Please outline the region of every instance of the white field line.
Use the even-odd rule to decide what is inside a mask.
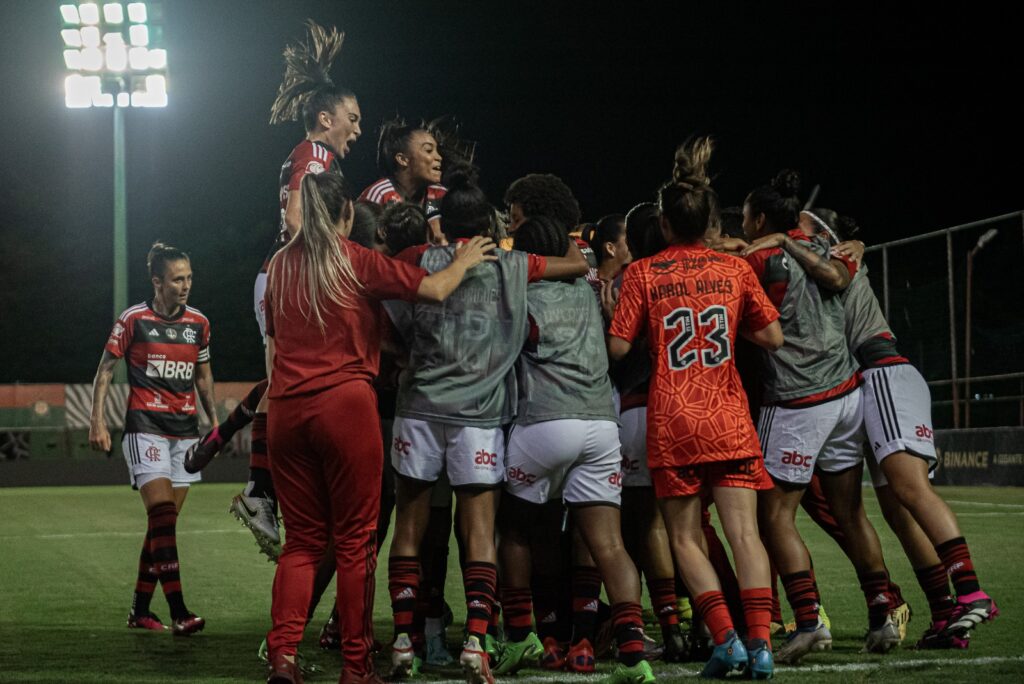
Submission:
[[[967,665],[972,666],[1008,663],[1024,663],[1024,655],[1013,657],[996,657],[894,660],[874,662],[807,665],[794,667],[780,666],[776,667],[776,674],[784,673],[788,675],[853,672],[912,669],[958,665]],[[673,681],[677,678],[699,678],[700,670],[698,666],[692,665],[693,670],[678,666],[656,667],[655,674],[659,681]],[[565,680],[561,674],[517,676],[514,680],[516,684],[543,684]],[[590,675],[573,675],[572,682],[592,682],[599,681],[607,677],[607,673]],[[445,680],[432,680],[430,684],[462,684],[465,679],[447,679]]]
[[[960,512],[955,514],[957,518],[988,517],[1024,516],[1024,511],[1002,511],[1000,512]]]
[[[98,532],[89,532],[54,534],[18,535],[10,535],[0,536],[0,541],[29,539],[48,540],[57,540],[83,538],[114,537],[140,537],[145,533],[141,531],[124,532],[108,531],[100,531]],[[243,527],[229,528],[199,530],[185,530],[179,534],[186,537],[194,534],[198,534],[249,533],[247,529]]]
[[[971,506],[1008,508],[1024,510],[1024,504],[989,503],[985,502],[958,500],[950,499],[945,499],[947,504],[953,504]]]

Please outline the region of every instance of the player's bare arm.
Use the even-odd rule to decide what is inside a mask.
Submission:
[[[289,237],[293,237],[300,231],[302,222],[301,190],[289,190],[284,220]]]
[[[838,244],[830,250],[830,255],[834,257],[847,258],[859,264],[862,261],[865,250],[865,244],[859,240],[850,240]]]
[[[602,313],[606,320],[610,322],[614,317],[618,302],[620,292],[611,281],[602,281],[601,288],[601,305]]]
[[[707,246],[711,249],[722,252],[737,254],[748,248],[751,245],[742,239],[726,236],[720,236],[712,240],[706,242]]]
[[[497,246],[492,239],[480,236],[476,236],[468,241],[457,246],[451,264],[442,270],[424,277],[417,291],[417,300],[422,301],[439,303],[448,297],[458,286],[469,269],[484,261],[495,261],[499,258],[492,253]]]
[[[198,364],[196,368],[196,375],[195,384],[199,399],[207,416],[210,421],[211,427],[216,427],[219,423],[218,417],[216,411],[216,405],[214,383],[211,364],[207,362]]]
[[[119,359],[105,350],[101,358],[93,383],[93,398],[89,436],[89,442],[94,450],[107,452],[111,451],[111,437],[106,425],[105,416],[105,406],[108,389],[113,377],[114,368]]]
[[[749,331],[745,327],[740,329],[740,335],[749,341],[769,351],[773,352],[781,348],[784,342],[784,338],[781,325],[777,319],[768,325],[756,331]]]
[[[547,257],[545,270],[542,277],[546,280],[557,280],[570,279],[583,276],[588,272],[589,268],[586,258],[575,242],[571,240],[565,257]]]
[[[745,257],[757,251],[768,249],[781,248],[796,260],[805,271],[809,275],[821,286],[834,291],[840,291],[846,288],[850,281],[850,274],[844,263],[839,259],[827,259],[823,258],[813,251],[808,249],[784,233],[774,233],[753,241],[750,246],[741,252],[741,256]]]
[[[619,337],[611,335],[606,336],[609,357],[614,361],[619,361],[628,354],[632,347],[632,343],[625,340]]]

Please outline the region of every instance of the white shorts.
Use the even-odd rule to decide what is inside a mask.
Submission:
[[[130,481],[134,489],[138,489],[156,479],[165,478],[170,480],[174,488],[189,487],[190,483],[201,481],[201,473],[188,474],[183,467],[186,453],[191,446],[197,442],[199,438],[172,438],[146,433],[127,433],[123,436],[122,448],[130,474]]]
[[[774,480],[804,486],[809,483],[815,467],[825,472],[841,472],[862,463],[864,435],[861,392],[859,388],[853,392],[836,399],[804,408],[786,408],[778,406],[766,406],[761,408],[758,431],[767,470]]]
[[[504,480],[505,442],[502,428],[481,428],[456,426],[406,417],[395,417],[391,453],[392,464],[399,475],[424,482],[437,482],[445,470],[452,487],[473,486],[495,487]]]
[[[934,472],[937,461],[931,417],[931,397],[927,384],[917,369],[908,363],[868,369],[863,372],[864,384],[863,388],[864,423],[868,441],[871,446],[875,461],[879,464],[888,456],[894,453],[905,451],[923,458],[928,462],[930,471]],[[873,483],[877,487],[889,484],[879,468],[873,472]]]
[[[264,301],[268,277],[266,273],[259,273],[256,278],[254,286],[254,310],[261,336],[266,341],[266,311]]]
[[[537,504],[544,504],[560,495],[566,504],[620,504],[622,483],[618,428],[615,422],[608,420],[561,419],[526,425],[515,425],[510,433],[506,463],[506,491],[525,501]]]
[[[642,406],[627,410],[620,415],[621,426],[619,432],[621,447],[621,466],[623,478],[622,487],[653,487],[647,460],[647,448],[646,444],[647,430],[647,408]]]

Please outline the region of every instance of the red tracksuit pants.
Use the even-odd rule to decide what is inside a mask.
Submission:
[[[382,440],[375,393],[369,382],[354,380],[318,393],[270,401],[268,413],[268,442],[274,483],[284,523],[286,538],[275,576],[271,611],[273,626],[267,637],[270,656],[295,653],[303,634],[317,567],[326,550],[329,534],[333,534],[337,571],[337,602],[345,670],[357,675],[372,671],[371,650],[376,553],[375,540],[380,497],[383,457]]]

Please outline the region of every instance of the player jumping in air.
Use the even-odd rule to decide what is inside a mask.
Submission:
[[[139,569],[128,627],[160,631],[166,628],[149,608],[157,581],[161,584],[171,612],[171,631],[176,635],[188,635],[204,629],[205,621],[188,610],[182,593],[175,527],[191,483],[199,481],[200,475],[185,472],[184,463],[186,450],[199,440],[196,392],[211,423],[217,425],[213,379],[210,363],[210,323],[202,313],[186,304],[193,284],[189,257],[182,251],[158,242],[151,249],[146,260],[154,291],[152,299],[125,310],[113,326],[94,380],[93,402],[89,440],[94,450],[111,451],[111,437],[105,422],[105,403],[115,364],[123,358],[128,365],[129,391],[122,446],[133,488],[139,490],[149,521],[139,560]]]

